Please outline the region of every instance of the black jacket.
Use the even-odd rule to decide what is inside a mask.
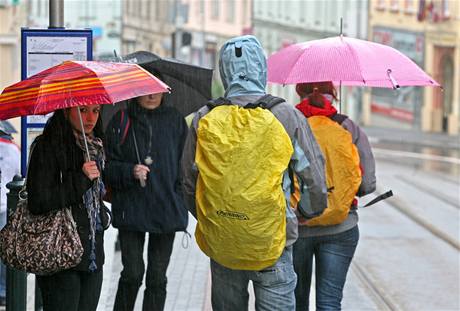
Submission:
[[[112,187],[112,202],[113,226],[122,229],[142,232],[169,233],[186,230],[188,222],[188,213],[184,205],[181,186],[180,169],[180,161],[187,131],[187,126],[181,114],[174,108],[162,105],[154,110],[147,110],[141,107],[136,103],[131,103],[127,110],[130,119],[130,123],[125,140],[121,143],[124,124],[121,120],[121,112],[117,113],[112,119],[107,128],[105,145],[107,152],[107,162],[105,172],[105,182]],[[134,178],[133,169],[138,162],[134,144],[133,129],[134,129],[141,162],[145,159],[148,154],[150,144],[150,155],[153,159],[147,179],[145,188],[141,187],[138,180]]]
[[[70,132],[65,134],[66,138],[64,142],[57,134],[55,138],[48,138],[38,137],[34,144],[28,169],[27,183],[28,207],[32,214],[41,214],[66,207],[71,207],[73,215],[84,250],[81,263],[72,269],[83,271],[89,271],[90,235],[88,214],[83,205],[83,195],[91,186],[91,182],[81,170],[84,162],[83,151],[76,145],[74,135]],[[104,261],[103,232],[96,232],[96,263],[98,270],[102,268]],[[105,229],[108,225],[109,218],[105,206],[100,214]]]

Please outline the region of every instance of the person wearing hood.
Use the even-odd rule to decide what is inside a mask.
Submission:
[[[184,205],[179,174],[179,164],[187,132],[187,126],[184,119],[177,109],[163,105],[164,94],[153,94],[136,98],[130,101],[126,111],[121,111],[114,115],[106,130],[107,164],[105,172],[106,181],[112,188],[113,227],[118,228],[123,268],[121,272],[114,307],[115,311],[130,311],[134,309],[136,298],[144,276],[145,266],[143,259],[145,236],[149,233],[146,281],[143,303],[143,310],[163,310],[166,297],[166,287],[167,281],[166,272],[172,251],[176,231],[186,231],[188,220],[188,213]],[[161,73],[154,73],[157,77],[161,78]],[[123,115],[129,119],[123,123]]]
[[[20,150],[19,146],[15,144],[12,137],[4,125],[3,121],[0,121],[0,166],[1,188],[0,193],[1,197],[0,202],[0,230],[6,224],[7,218],[7,191],[6,184],[12,181],[13,177],[20,174]],[[0,306],[5,306],[6,300],[6,268],[4,264],[0,262]]]
[[[286,212],[281,214],[286,216],[286,228],[284,249],[275,264],[260,271],[232,269],[220,264],[211,257],[212,295],[212,307],[214,311],[233,310],[248,310],[248,285],[250,280],[254,285],[256,310],[295,310],[294,290],[296,285],[296,275],[293,268],[292,257],[292,245],[297,237],[297,220],[287,202],[285,206]],[[231,105],[242,107],[266,97],[267,71],[266,56],[259,41],[253,36],[242,36],[228,40],[221,48],[219,58],[219,71],[225,90],[225,99],[229,101]],[[293,153],[289,166],[296,164],[300,178],[308,185],[311,200],[315,205],[327,206],[327,194],[324,171],[324,160],[321,152],[305,119],[294,107],[284,101],[273,106],[270,110],[279,123],[288,137],[288,146],[292,144]],[[197,135],[201,120],[210,112],[209,104],[197,111],[190,127],[185,146],[182,161],[182,168],[184,195],[190,212],[197,218],[196,198],[198,200],[196,184],[200,173],[196,162],[197,148]],[[288,201],[284,196],[284,189],[281,184],[279,190],[283,192],[282,199]],[[202,226],[199,216],[197,230]],[[221,202],[226,202],[227,198],[222,196]],[[219,163],[213,163],[213,166],[219,167]],[[235,180],[236,184],[245,182]],[[225,142],[232,140],[226,137]],[[299,161],[293,161],[294,157]],[[235,150],[239,149],[237,145]]]
[[[344,221],[336,225],[308,226],[309,225],[299,226],[299,237],[294,246],[294,265],[298,278],[296,290],[296,310],[309,310],[309,297],[311,284],[313,257],[315,258],[316,309],[321,310],[331,309],[340,310],[346,276],[359,240],[358,217],[355,201]],[[315,116],[322,116],[327,117],[338,123],[351,134],[351,140],[356,147],[359,155],[359,168],[361,172],[361,182],[356,195],[360,197],[373,192],[376,188],[375,163],[370,144],[366,135],[359,126],[346,116],[338,113],[332,104],[333,100],[337,100],[336,91],[331,81],[307,83],[296,84],[296,90],[302,101],[296,107],[307,118]],[[334,152],[331,147],[328,152]]]

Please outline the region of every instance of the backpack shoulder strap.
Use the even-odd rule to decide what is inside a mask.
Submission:
[[[347,116],[342,114],[337,113],[333,115],[329,118],[332,120],[336,122],[341,125],[342,125],[343,122],[348,118]]]
[[[125,142],[128,132],[130,125],[130,119],[128,113],[123,109],[122,111],[121,109],[120,126],[120,131],[121,135],[120,144],[121,145]]]
[[[219,97],[219,98],[208,101],[207,106],[209,110],[211,110],[216,107],[218,106],[225,105],[231,105],[231,101],[228,99],[223,97]]]
[[[270,94],[266,94],[260,98],[255,102],[247,105],[244,107],[251,108],[259,107],[270,110],[275,106],[286,101],[283,98],[277,97]]]

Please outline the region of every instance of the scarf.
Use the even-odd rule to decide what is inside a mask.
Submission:
[[[101,178],[97,178],[95,182],[93,182],[91,187],[83,194],[83,203],[87,212],[90,226],[90,234],[89,238],[90,242],[89,271],[93,272],[97,270],[96,257],[96,231],[101,232],[103,231],[102,220],[101,222],[100,214],[102,198],[105,194],[105,187]],[[90,154],[90,160],[95,161],[100,171],[104,170],[105,162],[105,155],[102,141],[100,138],[90,135],[86,135],[89,154]],[[77,146],[83,151],[85,160],[87,156],[83,136],[80,132],[74,130],[73,132],[76,139]]]
[[[302,112],[307,118],[312,116],[316,116],[318,115],[330,117],[336,114],[337,110],[333,107],[331,102],[325,95],[324,97],[324,107],[318,107],[310,104],[308,98],[303,99],[300,103],[296,105],[296,108]]]

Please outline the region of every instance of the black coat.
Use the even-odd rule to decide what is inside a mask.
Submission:
[[[183,117],[176,109],[171,107],[161,106],[153,110],[147,110],[132,102],[127,110],[130,120],[130,124],[125,140],[121,143],[124,124],[121,120],[121,112],[117,113],[112,119],[107,128],[105,135],[107,139],[105,143],[107,158],[105,173],[106,183],[112,187],[112,202],[113,226],[122,229],[142,232],[169,233],[186,230],[188,222],[188,213],[184,205],[181,186],[180,169],[180,161],[187,131],[187,126]],[[134,129],[140,157],[142,162],[149,153],[153,160],[147,180],[145,189],[141,187],[138,180],[134,178],[133,169],[138,162],[134,144],[133,129]]]
[[[84,162],[83,151],[76,145],[74,135],[70,132],[65,134],[66,138],[64,142],[57,134],[55,139],[38,137],[34,144],[28,169],[27,183],[28,207],[32,214],[43,214],[53,210],[61,209],[65,207],[71,207],[73,215],[84,250],[81,262],[74,269],[80,271],[89,271],[89,255],[91,247],[89,238],[90,228],[87,212],[83,204],[83,195],[91,186],[91,182],[81,170]],[[103,233],[96,231],[96,265],[100,271],[104,262]],[[109,217],[105,206],[100,214],[104,228],[108,227]]]

